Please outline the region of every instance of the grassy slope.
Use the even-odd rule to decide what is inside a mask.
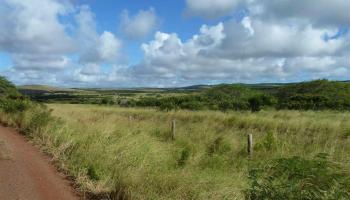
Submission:
[[[65,91],[70,92],[70,91],[74,91],[74,89],[66,88],[60,88],[51,86],[43,85],[24,85],[22,86],[18,86],[17,89],[20,90],[35,90],[51,92],[61,91],[61,92]]]
[[[40,136],[33,136],[38,143],[45,144],[47,151],[51,152],[61,163],[62,167],[78,178],[77,182],[84,188],[98,193],[120,191],[136,199],[243,199],[242,191],[247,187],[247,178],[246,133],[254,133],[255,147],[253,162],[280,156],[287,156],[299,155],[307,158],[321,152],[329,153],[331,159],[345,166],[350,168],[350,113],[324,112],[272,111],[266,111],[255,114],[247,113],[193,112],[183,111],[166,113],[148,109],[133,109],[77,105],[65,105],[53,104],[48,106],[53,110],[53,114],[66,122],[55,128],[54,126]],[[170,121],[175,118],[177,122],[177,134],[175,142],[170,140]],[[268,133],[272,133],[273,138],[267,137]]]

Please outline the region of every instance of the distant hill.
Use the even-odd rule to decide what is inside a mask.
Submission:
[[[44,85],[23,85],[21,86],[17,86],[18,91],[23,94],[26,95],[35,94],[52,93],[56,93],[63,92],[65,93],[77,91],[74,89],[66,88],[62,88],[50,86]]]
[[[52,92],[59,91],[74,91],[74,89],[66,88],[62,88],[56,87],[45,85],[25,85],[21,86],[16,87],[21,90],[37,90],[52,91]]]
[[[23,85],[16,88],[23,94],[32,94],[53,93],[68,92],[86,91],[103,93],[104,92],[126,92],[124,93],[132,92],[136,93],[153,92],[165,92],[198,91],[215,87],[216,85],[194,85],[182,87],[157,88],[149,87],[122,88],[64,88],[56,87],[45,85]],[[276,93],[278,88],[285,86],[299,84],[297,83],[263,83],[251,84],[236,83],[232,84],[218,84],[221,85],[239,85],[258,90],[263,91],[270,93]],[[338,82],[350,83],[350,79],[349,81],[340,81]]]

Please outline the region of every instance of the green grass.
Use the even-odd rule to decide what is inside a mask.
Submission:
[[[134,109],[81,105],[63,105],[57,104],[48,106],[53,110],[53,115],[62,118],[63,124],[37,138],[61,163],[66,170],[76,177],[83,190],[93,191],[93,193],[108,193],[114,191],[121,191],[126,195],[135,199],[244,199],[243,192],[248,186],[247,179],[248,159],[246,153],[246,134],[250,133],[254,134],[255,148],[252,163],[280,157],[300,156],[306,158],[311,158],[320,153],[329,153],[330,159],[346,167],[350,167],[350,124],[349,119],[350,113],[330,112],[266,111],[255,114],[247,112],[238,112],[226,113],[206,111],[200,112],[179,111],[175,112],[161,112],[150,109]],[[172,119],[176,119],[176,140],[172,142],[170,134]]]
[[[320,112],[304,111],[263,111],[259,113],[241,112],[229,112],[225,113],[210,111],[190,112],[192,111],[162,112],[152,109],[143,109],[95,106],[88,105],[51,104],[47,106],[52,110],[52,115],[59,119],[48,118],[44,113],[40,116],[35,111],[17,115],[20,122],[20,127],[33,127],[26,133],[47,152],[51,154],[59,166],[73,176],[82,191],[89,191],[96,195],[110,194],[116,196],[122,196],[134,199],[244,199],[245,192],[249,187],[248,171],[249,166],[276,158],[299,156],[305,159],[311,159],[320,153],[327,153],[331,161],[347,169],[350,167],[350,112],[324,111]],[[253,158],[249,160],[246,151],[246,134],[254,134],[254,151]],[[171,139],[171,120],[176,120],[176,140]],[[6,114],[2,114],[0,121],[11,121]],[[34,126],[48,121],[48,126]]]

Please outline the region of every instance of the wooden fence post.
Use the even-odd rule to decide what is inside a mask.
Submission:
[[[176,121],[174,120],[172,120],[172,125],[171,136],[172,140],[175,140],[176,130]]]
[[[247,143],[247,150],[249,157],[252,157],[253,153],[253,136],[252,134],[248,134],[248,136],[247,140],[248,138]]]

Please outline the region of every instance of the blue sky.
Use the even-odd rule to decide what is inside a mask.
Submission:
[[[0,74],[17,84],[42,84],[71,87],[170,87],[196,84],[280,82],[291,82],[325,78],[336,80],[350,80],[350,38],[349,34],[350,18],[348,12],[350,5],[346,0],[309,0],[299,1],[287,0],[283,1],[275,0],[149,0],[140,1],[134,0],[125,1],[109,0],[25,0],[5,0],[0,2]]]

